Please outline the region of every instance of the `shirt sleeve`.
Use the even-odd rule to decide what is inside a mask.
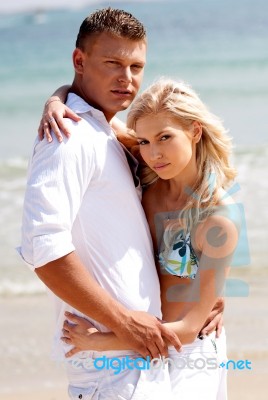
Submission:
[[[72,240],[72,227],[80,207],[84,194],[87,189],[94,172],[94,146],[87,137],[85,142],[85,134],[81,135],[79,131],[72,133],[70,139],[66,139],[60,144],[55,138],[52,143],[48,143],[45,139],[35,145],[33,155],[29,166],[27,183],[24,202],[22,224],[22,237],[21,246],[18,250],[23,259],[33,270],[65,255],[75,250]]]

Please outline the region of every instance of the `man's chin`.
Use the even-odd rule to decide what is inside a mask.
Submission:
[[[121,104],[121,109],[118,111],[123,111],[127,109],[131,104],[133,100],[129,101],[131,100],[127,101],[125,101],[125,102]]]
[[[115,106],[115,103],[111,109],[110,108],[110,113],[115,115],[116,113],[126,110],[131,105],[132,101],[133,100],[129,100],[127,101],[126,101],[120,104],[116,104]]]

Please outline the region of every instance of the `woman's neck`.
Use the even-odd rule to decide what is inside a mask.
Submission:
[[[167,202],[170,206],[178,204],[179,207],[185,205],[189,199],[193,190],[195,190],[196,186],[198,173],[197,168],[188,173],[185,171],[182,178],[181,176],[173,178],[169,180],[163,181],[164,187],[165,185],[164,191]]]

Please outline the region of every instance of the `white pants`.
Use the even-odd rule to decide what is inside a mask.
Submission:
[[[228,362],[227,351],[226,338],[225,329],[223,328],[222,332],[219,338],[215,339],[216,344],[217,348],[217,352],[219,365],[223,362],[226,366],[227,360]],[[220,376],[219,387],[217,396],[217,400],[227,400],[228,395],[227,394],[227,371],[226,367],[225,367],[219,369]]]
[[[182,351],[178,353],[174,348],[169,348],[169,357],[171,360],[169,367],[170,377],[173,394],[175,399],[184,400],[227,400],[226,377],[226,369],[219,367],[220,362],[227,360],[226,351],[226,343],[225,332],[223,331],[219,339],[215,339],[215,334],[211,334],[203,339],[196,339],[193,343],[183,346]]]
[[[87,352],[79,353],[79,358],[74,357],[69,360],[66,365],[69,384],[69,395],[72,400],[147,400],[173,400],[173,396],[169,377],[168,364],[163,368],[156,369],[146,368],[146,362],[140,358],[138,354],[130,351],[109,351],[105,352]]]

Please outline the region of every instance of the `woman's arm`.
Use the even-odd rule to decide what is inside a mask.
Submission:
[[[64,117],[72,119],[77,122],[82,119],[64,104],[66,100],[70,87],[70,85],[64,85],[57,89],[45,104],[41,121],[38,130],[38,135],[41,141],[45,136],[50,143],[52,141],[51,130],[53,130],[59,142],[62,142],[62,133],[68,138],[70,134],[64,122]],[[134,133],[132,130],[128,129],[125,123],[115,116],[110,123],[116,135],[118,140],[122,143],[129,149],[138,144]]]
[[[224,297],[219,297],[214,305],[199,334],[199,335],[204,336],[209,334],[215,331],[216,333],[216,338],[219,338],[221,334],[223,326],[223,314],[225,306],[225,301]]]
[[[164,325],[175,332],[182,344],[192,343],[197,337],[209,314],[213,308],[217,300],[222,294],[225,280],[234,250],[238,241],[239,231],[239,226],[232,220],[220,215],[213,215],[206,220],[205,223],[199,225],[192,236],[192,240],[194,247],[202,253],[199,259],[199,268],[194,280],[185,284],[185,290],[182,290],[181,283],[168,288],[170,292],[165,294],[169,297],[169,307],[176,307],[176,311],[178,316],[178,320],[171,322],[166,322]],[[63,328],[64,335],[62,339],[65,343],[73,345],[75,347],[65,355],[69,357],[80,351],[85,350],[105,351],[108,350],[124,350],[125,347],[112,332],[106,333],[100,333],[86,320],[68,313],[67,317],[71,324],[66,321]]]
[[[54,133],[60,143],[62,140],[62,133],[69,138],[70,133],[65,125],[64,121],[64,117],[72,119],[75,121],[80,121],[82,117],[80,117],[64,104],[66,100],[70,87],[70,85],[64,85],[57,89],[45,104],[41,120],[39,126],[38,131],[38,135],[41,141],[45,136],[50,143],[52,140],[51,131],[52,129]]]
[[[66,357],[70,357],[80,351],[89,350],[99,351],[114,350],[125,350],[127,345],[123,345],[117,337],[113,332],[108,332],[106,333],[100,332],[86,319],[70,313],[66,311],[65,315],[69,319],[64,322],[63,329],[63,337],[60,339],[67,344],[74,345],[73,349],[66,353]]]
[[[239,217],[231,220],[230,216],[233,212],[228,213],[228,208],[232,206],[232,212],[236,207],[235,203],[223,207],[219,207],[219,213],[212,215],[203,223],[199,224],[192,237],[192,244],[201,254],[199,258],[199,269],[193,282],[184,291],[184,299],[178,298],[176,299],[176,288],[169,288],[170,292],[166,294],[171,301],[170,306],[172,306],[172,301],[179,303],[183,301],[181,308],[178,306],[178,321],[166,323],[167,327],[172,329],[178,336],[182,344],[191,343],[198,335],[212,309],[220,296],[222,296],[226,277],[229,271],[232,257],[238,242],[240,228],[239,223]],[[179,293],[180,286],[178,284],[177,293]],[[222,210],[226,210],[225,214]]]

